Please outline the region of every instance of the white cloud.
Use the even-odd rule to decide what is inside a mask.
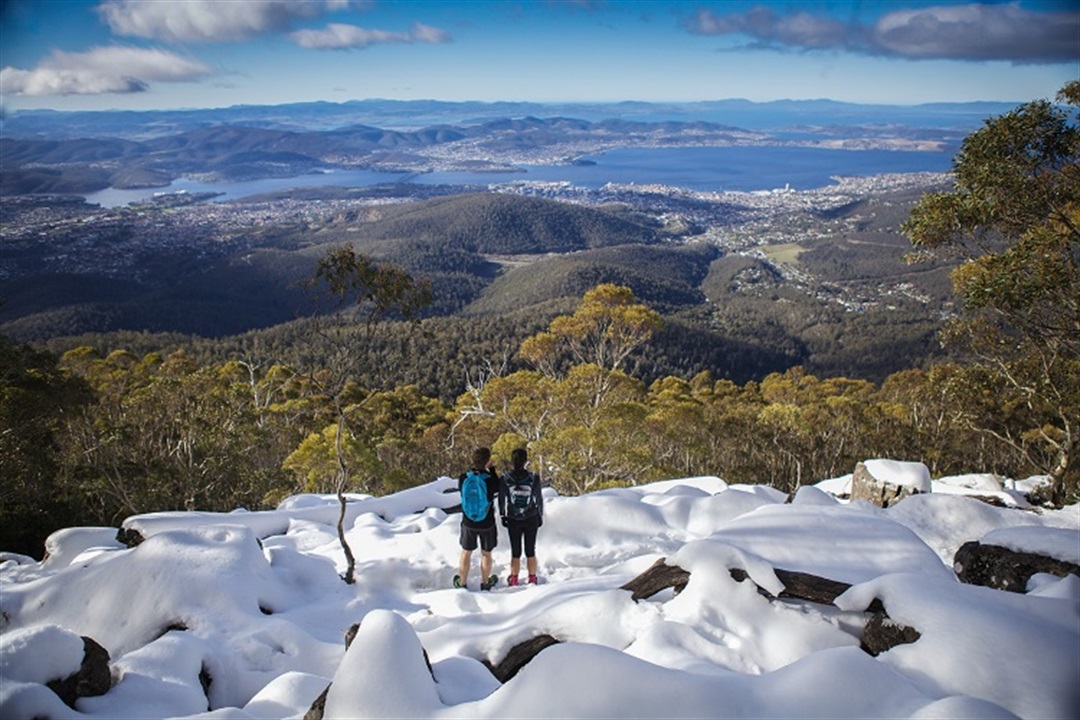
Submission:
[[[328,11],[343,9],[349,5],[348,0],[106,0],[96,9],[115,34],[170,41],[223,42],[242,40],[267,32],[288,30],[296,20],[317,17]]]
[[[453,41],[449,33],[441,29],[419,23],[414,23],[410,33],[415,41],[436,44],[447,43]]]
[[[751,47],[805,50],[832,49],[911,59],[944,59],[978,61],[1006,61],[1020,64],[1074,62],[1080,55],[1080,12],[1037,12],[1024,9],[1016,2],[1008,4],[972,4],[896,10],[885,15],[872,25],[856,22],[841,22],[826,15],[801,12],[779,14],[769,7],[757,6],[742,12],[718,14],[703,8],[683,24],[690,33],[703,35],[740,35],[752,39]]]
[[[436,44],[450,42],[451,38],[448,33],[438,28],[417,23],[406,33],[367,29],[350,24],[332,23],[321,29],[305,29],[296,31],[290,34],[295,43],[301,47],[312,49],[335,49],[364,48],[374,44],[423,42]]]
[[[685,26],[693,34],[714,35],[741,34],[754,38],[759,45],[776,45],[802,48],[806,49],[845,46],[850,43],[849,35],[851,27],[832,19],[803,12],[780,15],[769,7],[757,6],[744,12],[718,15],[707,9],[701,9]]]
[[[1075,62],[1080,55],[1080,12],[1037,13],[1023,9],[1016,2],[1005,5],[970,4],[959,6],[941,6],[895,11],[883,16],[875,25],[873,31],[874,44],[886,52],[912,58],[934,58],[976,60],[1005,60],[1018,63]]]
[[[180,82],[197,80],[212,74],[211,69],[202,63],[161,50],[119,46],[96,47],[82,53],[55,51],[36,68],[29,70],[6,66],[0,72],[0,93],[16,95],[55,95],[128,93],[146,91],[150,82]]]

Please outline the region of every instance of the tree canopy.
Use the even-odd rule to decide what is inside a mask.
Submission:
[[[947,327],[944,338],[970,351],[976,363],[994,375],[989,381],[1031,415],[1031,425],[1023,433],[1006,433],[999,422],[973,420],[981,429],[1032,454],[1053,458],[1043,464],[1053,480],[1053,497],[1058,503],[1065,501],[1067,485],[1080,482],[1080,251],[1080,129],[1076,122],[1076,109],[1080,102],[1080,81],[1072,81],[1059,92],[1057,106],[1044,99],[1028,103],[1004,115],[987,120],[983,127],[966,138],[954,161],[955,189],[927,195],[917,204],[903,228],[917,249],[931,253],[960,252],[967,260],[952,273],[953,289],[962,300],[965,314]]]

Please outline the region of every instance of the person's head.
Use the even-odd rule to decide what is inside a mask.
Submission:
[[[485,447],[477,447],[473,453],[473,468],[480,470],[486,468],[490,461],[491,457],[491,452],[489,448]]]
[[[511,454],[511,460],[513,469],[518,470],[524,469],[527,462],[527,452],[525,448],[515,448]]]

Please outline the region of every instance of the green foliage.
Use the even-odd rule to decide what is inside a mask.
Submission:
[[[339,464],[337,439],[338,429],[337,423],[325,427],[321,432],[313,433],[303,440],[296,450],[283,461],[282,468],[294,474],[299,488],[303,492],[326,494],[338,492],[337,481]],[[345,490],[368,492],[373,478],[378,478],[382,471],[374,448],[352,433],[346,433],[341,442],[341,451],[355,484]]]
[[[663,326],[660,314],[637,302],[630,287],[602,283],[585,294],[579,307],[572,315],[562,315],[552,321],[547,332],[539,334],[523,342],[520,352],[525,359],[540,367],[553,368],[558,361],[557,355],[565,351],[576,364],[591,363],[606,371],[616,371],[623,367],[631,353],[647,342],[652,335]]]
[[[94,520],[81,507],[77,491],[59,480],[59,459],[65,420],[92,400],[92,394],[86,382],[65,372],[58,366],[55,356],[24,346],[14,345],[0,335],[0,530],[3,549],[41,557],[41,528],[54,528],[69,520],[88,522]]]
[[[1071,487],[1080,487],[1080,263],[1080,131],[1069,110],[1036,100],[1004,115],[987,120],[984,127],[967,137],[954,162],[956,189],[923,197],[904,226],[914,246],[933,252],[960,251],[968,260],[952,273],[953,289],[964,302],[965,314],[949,326],[944,339],[970,352],[976,367],[1017,416],[1028,418],[1019,428],[1011,427],[1016,418],[977,414],[967,417],[972,426],[1036,459],[1053,480],[1053,500],[1064,503]],[[1059,98],[1074,105],[1080,100],[1080,85],[1072,83],[1063,88]]]

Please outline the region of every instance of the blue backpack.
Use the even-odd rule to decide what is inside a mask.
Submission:
[[[461,499],[462,509],[466,517],[475,522],[480,522],[487,517],[490,506],[487,490],[487,484],[483,475],[470,469],[463,480],[461,488]]]

